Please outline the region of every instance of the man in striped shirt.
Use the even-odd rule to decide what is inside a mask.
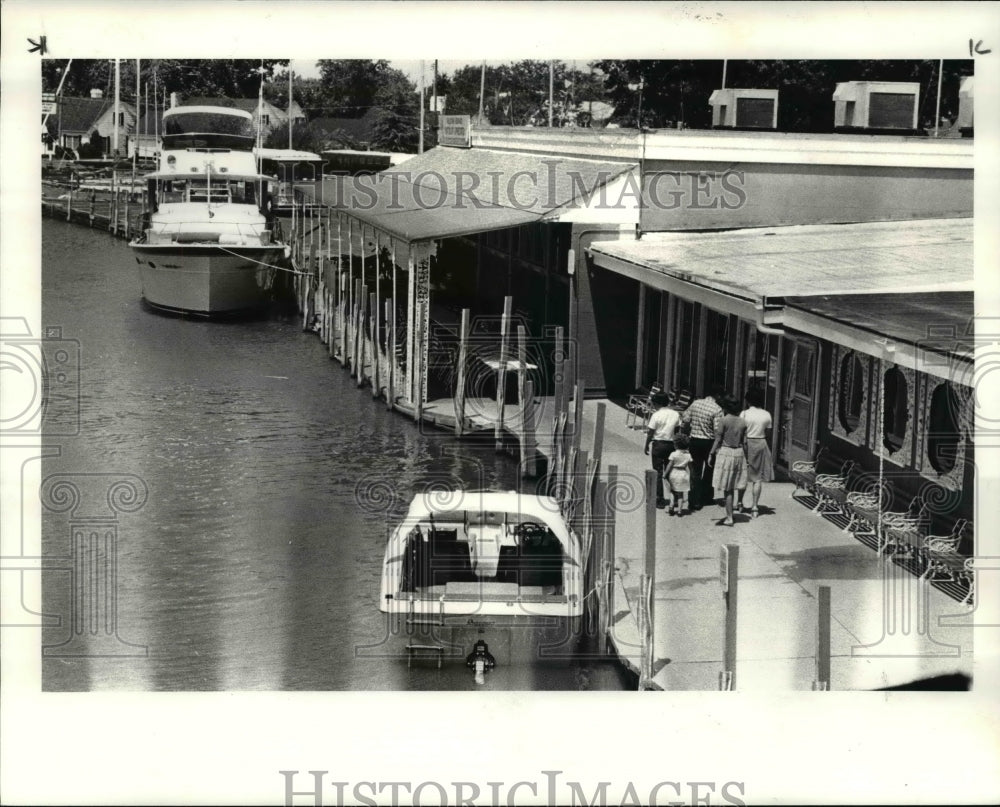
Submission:
[[[723,412],[717,401],[724,393],[721,387],[714,386],[708,395],[691,403],[682,415],[682,423],[686,426],[690,426],[690,452],[692,456],[691,487],[690,505],[693,511],[702,509],[704,505],[710,505],[715,498],[711,480],[712,468],[707,464],[714,440],[717,426],[721,420]]]

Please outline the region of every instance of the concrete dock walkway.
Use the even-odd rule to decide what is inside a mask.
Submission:
[[[875,689],[957,672],[972,676],[972,618],[968,608],[843,531],[844,519],[811,512],[816,501],[803,492],[793,499],[793,483],[765,483],[758,519],[739,514],[733,527],[722,526],[723,508],[715,505],[678,518],[661,509],[656,516],[656,558],[653,590],[654,620],[653,686],[667,690],[718,690],[722,665],[725,610],[720,577],[720,545],[739,545],[738,630],[735,690],[744,691],[810,690],[816,677],[818,592],[821,585],[831,588],[831,690]],[[644,473],[651,465],[643,450],[645,432],[626,427],[625,409],[607,401],[602,473],[611,465],[619,467],[615,557],[618,596],[614,606],[613,642],[622,660],[638,671],[640,657],[635,617],[645,540]],[[585,402],[582,448],[589,448],[599,400]]]

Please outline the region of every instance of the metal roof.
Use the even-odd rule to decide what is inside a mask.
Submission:
[[[596,189],[636,167],[635,163],[556,158],[481,149],[457,149],[438,147],[376,175],[357,177],[328,177],[319,190],[319,200],[387,233],[412,242],[512,227],[550,217]]]
[[[775,227],[705,233],[651,233],[638,240],[599,241],[589,247],[599,266],[602,254],[644,268],[651,277],[661,274],[741,298],[755,300],[791,296],[932,291],[973,290],[973,222],[971,218],[893,222]]]
[[[805,312],[830,320],[848,324],[853,327],[891,340],[921,347],[926,351],[971,360],[973,352],[974,292],[970,291],[952,292],[803,296],[785,297],[786,308]],[[791,312],[783,319],[791,325],[795,317],[795,312]]]

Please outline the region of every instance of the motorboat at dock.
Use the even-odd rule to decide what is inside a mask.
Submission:
[[[149,212],[140,236],[130,243],[138,265],[142,296],[149,305],[168,310],[205,315],[230,314],[256,308],[264,302],[279,262],[287,258],[290,250],[281,240],[280,226],[273,212],[268,178],[258,172],[253,152],[254,136],[252,115],[236,108],[191,106],[171,108],[164,113],[163,149],[159,169],[147,178]]]
[[[403,521],[390,533],[384,557],[379,606],[389,619],[388,632],[393,655],[407,658],[428,657],[440,663],[459,661],[469,665],[480,679],[494,666],[568,661],[572,658],[583,626],[585,553],[578,535],[569,527],[554,498],[513,492],[454,490],[417,495]]]

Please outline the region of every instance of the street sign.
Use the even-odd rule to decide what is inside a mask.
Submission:
[[[438,145],[466,148],[471,148],[471,115],[439,115]]]
[[[42,101],[42,108],[41,113],[44,115],[48,115],[55,114],[57,109],[56,98],[56,93],[42,93],[41,99]]]

